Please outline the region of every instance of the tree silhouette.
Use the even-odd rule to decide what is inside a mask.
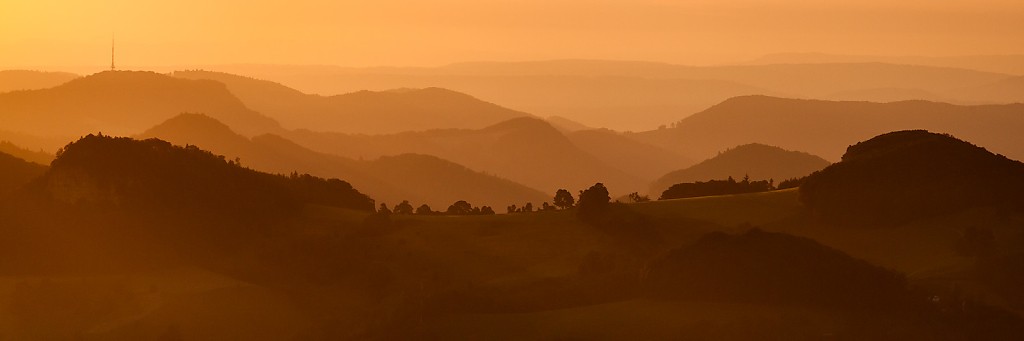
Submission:
[[[507,213],[515,213],[518,211],[517,206],[513,204],[507,207]]]
[[[564,189],[559,189],[556,193],[553,200],[554,205],[562,209],[566,209],[574,206],[575,200],[570,192]]]
[[[460,200],[449,206],[445,213],[449,215],[463,215],[470,214],[473,210],[473,206],[464,200]]]
[[[533,212],[533,207],[532,203],[528,203],[524,205],[522,209],[522,212],[526,213],[530,213]]]
[[[413,210],[414,210],[410,203],[406,200],[403,201],[403,202],[398,205],[395,206],[393,212],[396,214],[413,214]]]
[[[435,213],[431,210],[431,208],[426,204],[424,204],[417,208],[415,213],[419,215],[427,215]]]
[[[482,206],[480,209],[480,214],[487,215],[491,215],[495,214],[494,210],[489,206]]]
[[[610,201],[609,193],[606,187],[601,183],[597,183],[581,193],[578,206],[579,213],[583,215],[592,215],[604,211],[607,207]]]
[[[391,214],[392,212],[390,211],[385,203],[381,203],[379,208],[378,213],[385,214]]]

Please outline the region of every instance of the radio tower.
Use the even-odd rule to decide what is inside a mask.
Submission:
[[[111,63],[110,67],[111,71],[114,71],[115,69],[114,56],[114,36],[112,35],[111,54]]]

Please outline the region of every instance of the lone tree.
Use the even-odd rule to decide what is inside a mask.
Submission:
[[[419,215],[427,215],[435,213],[431,210],[431,208],[426,204],[424,204],[417,208],[415,213]]]
[[[403,201],[403,202],[395,206],[393,212],[396,214],[413,214],[413,210],[414,210],[410,203],[406,200]]]
[[[564,189],[559,189],[556,193],[553,200],[554,205],[562,209],[566,209],[574,206],[575,200],[570,192]]]
[[[482,206],[480,209],[480,214],[487,215],[494,215],[495,213],[493,209],[489,206]]]
[[[385,214],[391,214],[392,212],[390,211],[385,203],[381,203],[379,208],[378,213]]]
[[[449,206],[445,214],[454,215],[464,215],[469,214],[473,212],[473,206],[464,200],[460,200]]]
[[[581,193],[578,206],[578,214],[586,216],[593,216],[601,212],[605,211],[609,204],[610,198],[607,188],[601,183],[597,183]]]
[[[522,212],[525,213],[532,213],[533,211],[533,207],[532,203],[526,203],[522,208]]]

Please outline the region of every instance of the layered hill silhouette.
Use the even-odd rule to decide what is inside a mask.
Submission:
[[[748,176],[752,180],[773,180],[777,183],[787,179],[802,177],[827,167],[830,163],[822,158],[803,152],[785,150],[781,148],[756,143],[752,143],[725,150],[716,156],[684,169],[676,170],[662,176],[652,183],[649,193],[653,195],[658,195],[671,186],[678,183],[714,180],[724,180],[728,178],[741,179]]]
[[[922,130],[890,132],[850,146],[841,161],[809,176],[800,188],[800,201],[830,222],[867,226],[893,226],[924,218],[951,213],[974,207],[995,207],[1005,211],[1024,211],[1024,163],[1007,158],[949,135],[932,133]]]
[[[151,72],[107,71],[73,80],[53,88],[11,92],[0,94],[0,120],[5,130],[40,136],[78,137],[86,134],[100,132],[116,135],[129,135],[138,133],[169,118],[184,112],[202,112],[223,121],[239,132],[249,136],[282,130],[277,122],[249,109],[220,83],[204,80],[185,80]]]
[[[561,116],[590,126],[633,131],[647,130],[682,118],[732,97],[748,95],[766,95],[786,97],[827,99],[838,93],[856,94],[867,89],[899,88],[940,94],[990,84],[1012,76],[1008,74],[943,67],[889,64],[873,62],[817,64],[743,65],[696,67],[660,63],[583,60],[555,60],[511,63],[485,62],[463,63],[433,68],[368,68],[261,66],[224,66],[218,70],[276,81],[308,93],[337,94],[363,90],[382,90],[406,87],[440,87],[466,93],[489,102],[541,116]],[[872,96],[851,98],[857,100],[870,100]]]
[[[910,129],[924,129],[952,134],[971,141],[996,152],[1018,159],[1024,157],[1024,136],[1018,133],[1024,125],[1024,104],[963,106],[923,101],[908,101],[885,103],[830,101],[790,99],[762,96],[744,96],[730,99],[678,122],[677,127],[626,135],[696,159],[708,158],[729,147],[751,143],[760,143],[777,146],[784,149],[804,151],[837,162],[847,146],[887,132]]]
[[[229,90],[250,108],[277,119],[286,127],[335,132],[377,134],[445,128],[481,128],[513,118],[531,115],[482,101],[465,94],[440,88],[406,89],[387,91],[361,91],[331,96],[308,95],[277,83],[223,73],[202,71],[179,71],[171,74],[177,78],[214,80],[226,84]]]
[[[644,179],[653,179],[671,170],[694,163],[693,161],[666,149],[625,137],[613,131],[607,130],[580,130],[566,135],[572,143],[581,149],[595,156],[602,161],[635,176]]]
[[[72,73],[62,72],[47,72],[24,70],[0,70],[0,93],[19,90],[29,90],[49,88],[54,87],[80,77],[80,76]]]
[[[510,120],[481,129],[449,129],[382,135],[367,135],[313,132],[300,130],[291,133],[286,137],[299,144],[320,152],[343,156],[355,159],[412,153],[436,156],[465,166],[471,169],[497,175],[539,190],[545,193],[553,193],[558,189],[585,189],[597,182],[604,182],[613,192],[625,194],[645,187],[645,181],[604,162],[584,150],[548,123],[540,119],[523,117]]]
[[[32,162],[42,165],[49,165],[55,157],[53,155],[42,151],[33,151],[22,148],[8,141],[0,141],[0,152],[4,153]]]
[[[511,181],[470,170],[465,167],[437,157],[405,153],[391,156],[376,157],[372,160],[357,160],[316,152],[294,143],[283,137],[270,134],[259,135],[250,139],[233,132],[228,126],[208,116],[197,114],[181,114],[142,133],[140,137],[155,137],[180,145],[193,145],[225,155],[230,159],[238,157],[245,166],[268,172],[289,174],[296,171],[320,176],[344,179],[380,202],[395,205],[406,199],[417,205],[425,203],[436,209],[443,209],[458,200],[466,200],[474,204],[501,207],[516,203],[533,202],[537,203],[547,200],[548,195]]]
[[[44,173],[48,167],[37,163],[27,161],[23,159],[4,152],[0,152],[0,198],[5,197]]]
[[[819,53],[777,53],[763,56],[744,64],[820,64],[843,63],[869,63],[873,62],[895,64],[958,68],[1014,75],[1024,75],[1024,55],[981,55],[941,57],[907,56],[843,55]]]

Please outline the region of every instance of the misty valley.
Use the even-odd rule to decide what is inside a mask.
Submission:
[[[900,62],[796,63],[693,67],[656,63],[571,60],[515,63],[465,63],[433,68],[349,68],[245,65],[167,72],[109,70],[92,74],[14,70],[0,71],[0,340],[1024,340],[1024,158],[1024,82],[1010,70],[912,64]]]

